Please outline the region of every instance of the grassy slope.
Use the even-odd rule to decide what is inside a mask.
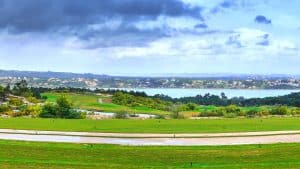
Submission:
[[[57,98],[61,95],[63,95],[67,97],[67,98],[71,100],[75,107],[90,110],[95,110],[107,112],[116,112],[125,111],[129,113],[139,113],[160,114],[170,114],[167,112],[153,109],[145,107],[138,107],[132,108],[111,103],[98,103],[98,98],[103,98],[100,96],[89,94],[85,94],[65,93],[44,93],[43,95],[48,97],[47,101],[51,102],[55,102]]]
[[[23,118],[7,118],[9,119],[0,118],[0,128],[22,129],[41,130],[50,130],[73,131],[81,131],[104,132],[113,132],[136,133],[206,133],[210,132],[214,133],[221,132],[231,132],[254,131],[263,131],[286,130],[300,130],[300,118],[269,118],[263,119],[259,118],[255,119],[214,119],[192,120],[118,120],[114,119],[110,120],[92,120],[86,119],[78,120],[56,119],[45,119]]]
[[[3,168],[94,168],[117,169],[121,168],[127,169],[158,168],[162,169],[169,168],[203,168],[226,169],[233,169],[242,168],[247,169],[266,168],[300,168],[300,144],[287,144],[265,145],[231,146],[209,147],[151,147],[153,146],[144,147],[105,145],[72,144],[52,143],[40,143],[28,142],[6,141],[0,141],[0,165]],[[193,161],[193,167],[190,166]]]

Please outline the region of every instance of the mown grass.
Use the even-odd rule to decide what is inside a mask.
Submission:
[[[128,146],[106,145],[76,144],[50,143],[21,142],[17,141],[0,141],[0,164],[1,168],[94,168],[117,169],[138,169],[151,168],[155,169],[192,168],[236,169],[240,168],[247,169],[258,169],[256,168],[273,169],[285,168],[293,169],[300,168],[300,144],[286,144],[264,145],[225,146],[211,147],[180,147],[150,146],[142,147]]]
[[[280,117],[274,117],[270,118],[239,119],[237,118],[231,119],[212,119],[190,120],[174,120],[176,119],[168,120],[157,120],[153,119],[149,120],[129,120],[119,119],[99,120],[81,119],[79,120],[63,119],[17,118],[0,118],[0,128],[5,129],[17,129],[40,130],[48,130],[71,131],[79,131],[102,132],[111,132],[134,133],[207,133],[230,132],[260,131],[273,131],[296,130],[300,130],[300,118],[292,117],[278,118]]]
[[[167,115],[170,113],[163,111],[149,108],[145,107],[129,107],[115,104],[107,102],[105,102],[105,97],[92,94],[86,94],[66,93],[43,93],[42,95],[47,97],[47,101],[50,102],[55,102],[58,97],[62,95],[63,95],[69,99],[73,103],[76,108],[79,108],[89,110],[93,110],[107,112],[120,112],[135,113],[156,114]],[[99,103],[97,99],[102,98],[104,102],[103,103]]]

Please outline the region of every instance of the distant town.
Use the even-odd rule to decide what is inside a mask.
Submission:
[[[300,89],[300,79],[298,76],[278,75],[193,75],[195,76],[187,75],[181,75],[177,77],[175,76],[177,75],[161,77],[146,77],[112,76],[106,75],[84,74],[54,72],[40,72],[18,71],[8,71],[0,70],[0,84],[2,85],[13,84],[23,79],[27,81],[30,86],[35,87],[43,87],[50,88],[65,87],[88,88],[92,89],[101,88],[200,88],[213,88],[236,89]]]

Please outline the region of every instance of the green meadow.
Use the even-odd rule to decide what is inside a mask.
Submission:
[[[263,145],[226,146],[206,147],[189,147],[191,146],[181,147],[151,146],[138,147],[134,146],[102,145],[82,144],[47,143],[9,141],[0,141],[0,168],[84,168],[123,169],[146,169],[144,168],[159,169],[200,168],[227,169],[280,169],[293,169],[300,168],[300,144],[285,144]]]
[[[80,119],[53,119],[31,118],[0,118],[0,128],[5,129],[19,129],[38,130],[79,131],[102,132],[111,132],[134,133],[209,133],[232,132],[261,131],[273,131],[296,130],[300,130],[300,118],[292,117],[286,117],[284,118],[276,117],[268,118],[234,118],[230,119],[226,118],[218,119],[205,119],[197,120],[177,119],[161,120],[157,119],[141,120],[117,119],[100,120]]]

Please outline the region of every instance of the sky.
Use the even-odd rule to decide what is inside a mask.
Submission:
[[[192,73],[239,73],[262,74],[300,74],[300,14],[299,10],[300,4],[299,0],[284,1],[280,0],[0,0],[0,69],[15,70],[50,71],[105,74],[122,74],[126,75],[137,74]]]

